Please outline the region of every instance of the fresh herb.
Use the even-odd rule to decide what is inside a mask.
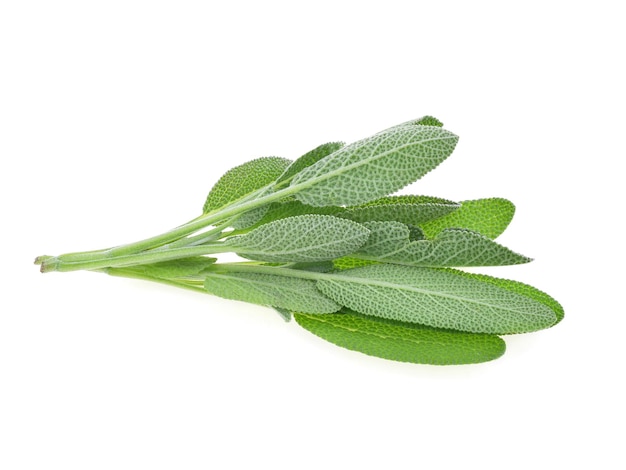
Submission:
[[[506,343],[497,335],[524,333],[551,327],[563,319],[563,309],[552,297],[526,284],[453,269],[470,266],[498,266],[525,263],[531,260],[493,241],[506,229],[514,214],[513,203],[497,198],[458,202],[427,196],[388,196],[434,169],[453,152],[458,139],[435,118],[426,117],[395,126],[353,144],[333,143],[323,144],[294,161],[275,157],[260,158],[231,169],[212,187],[199,217],[168,232],[142,241],[102,250],[36,258],[42,272],[92,270],[124,277],[143,279],[274,308],[287,322],[294,316],[297,323],[314,334],[340,346],[374,356],[400,361],[441,365],[485,362],[503,355]],[[213,255],[233,251],[245,260],[221,264]]]

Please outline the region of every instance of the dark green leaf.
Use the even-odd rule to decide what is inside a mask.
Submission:
[[[445,200],[436,198],[421,196],[389,196],[368,203],[363,205],[349,208],[337,215],[357,222],[380,221],[398,221],[406,224],[417,225],[446,215],[454,211],[461,206],[460,204]]]
[[[283,158],[275,157],[263,157],[245,163],[233,168],[224,174],[213,187],[208,195],[203,208],[203,213],[208,213],[239,200],[272,183],[280,176],[291,163],[291,161]]]
[[[289,183],[292,178],[299,172],[315,163],[325,157],[338,150],[345,145],[343,142],[332,142],[323,144],[310,151],[294,161],[277,180],[277,185],[284,182]]]
[[[321,315],[298,313],[294,315],[297,322],[304,328],[316,335],[336,345],[372,356],[398,361],[424,364],[445,365],[479,363],[499,358],[505,351],[505,342],[496,335],[464,333],[430,328],[418,325],[382,320],[347,311],[339,313]]]

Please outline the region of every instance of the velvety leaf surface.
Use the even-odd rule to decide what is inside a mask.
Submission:
[[[329,313],[339,310],[340,306],[317,290],[315,286],[315,281],[290,277],[267,274],[234,272],[230,273],[214,272],[206,274],[204,286],[209,293],[227,299],[243,301],[255,304],[270,306],[296,311],[315,313]]]
[[[329,260],[352,253],[357,250],[366,242],[370,232],[362,225],[352,221],[328,215],[304,215],[277,220],[261,226],[243,235],[231,238],[228,242],[235,252],[245,257],[261,261],[274,262],[309,262]]]
[[[530,332],[549,327],[556,322],[556,315],[551,308],[540,302],[490,283],[458,275],[454,271],[386,264],[377,264],[338,272],[319,279],[317,285],[322,292],[338,303],[360,313],[399,321],[416,323],[434,327],[479,333],[501,334]]]
[[[543,304],[552,309],[556,316],[557,320],[555,324],[561,321],[564,317],[564,310],[560,303],[546,293],[530,285],[517,281],[489,276],[483,274],[469,273],[458,270],[450,270],[450,271],[463,276],[481,281],[490,283],[499,287],[532,299]]]
[[[378,221],[398,221],[406,224],[417,225],[446,215],[456,210],[461,205],[451,201],[423,196],[388,196],[363,205],[349,208],[337,215],[357,222]]]
[[[317,207],[306,205],[296,200],[290,200],[283,202],[270,204],[266,213],[262,219],[255,225],[259,226],[273,221],[295,216],[308,214],[325,215],[337,215],[344,211],[344,208],[332,206],[321,207]]]
[[[520,255],[482,235],[478,233],[462,229],[447,229],[441,232],[433,239],[419,239],[411,241],[411,233],[410,228],[397,222],[366,222],[362,224],[372,231],[369,239],[356,255],[361,258],[410,266],[424,266],[437,267],[498,266],[519,264],[529,262],[530,258]]]
[[[438,127],[415,125],[391,129],[346,146],[299,172],[291,182],[291,188],[298,189],[294,197],[304,203],[313,206],[352,206],[362,204],[390,194],[416,180],[437,166],[451,154],[459,138],[450,132]]]
[[[263,157],[245,163],[231,169],[222,176],[213,187],[208,195],[203,208],[203,213],[211,212],[236,201],[274,182],[285,170],[291,163],[291,161],[283,158],[275,157]]]

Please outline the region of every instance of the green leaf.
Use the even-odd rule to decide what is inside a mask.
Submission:
[[[276,181],[277,184],[288,182],[297,174],[305,168],[310,166],[325,157],[338,150],[345,145],[343,142],[329,142],[321,145],[312,150],[295,160]]]
[[[265,205],[257,208],[246,211],[231,219],[230,224],[233,228],[237,230],[241,230],[256,226],[263,218],[268,211],[270,205]],[[269,188],[265,194],[270,192]],[[264,195],[260,194],[259,196]]]
[[[325,261],[313,262],[308,262],[292,263],[288,265],[284,266],[290,269],[302,270],[306,271],[315,272],[322,272],[320,273],[329,272],[334,270],[334,266],[333,261],[329,260]]]
[[[408,224],[407,225],[407,226],[409,230],[409,241],[412,241],[423,240],[426,238],[424,232],[419,227]]]
[[[543,304],[552,309],[556,316],[557,320],[555,324],[560,322],[564,317],[564,310],[560,303],[552,297],[544,292],[530,285],[517,281],[489,276],[484,274],[470,273],[458,270],[449,270],[456,274],[483,282],[488,282],[501,288],[532,299]]]
[[[523,333],[547,328],[556,322],[556,316],[552,309],[542,303],[490,283],[458,275],[454,271],[386,264],[378,264],[322,275],[316,285],[326,295],[340,304],[360,313],[389,319],[469,332],[497,334]]]
[[[344,147],[298,173],[292,181],[290,187],[297,190],[293,196],[303,203],[314,206],[343,205],[352,206],[362,204],[387,195],[416,180],[434,168],[451,154],[459,138],[450,132],[437,127],[414,125],[388,130]]]
[[[446,330],[435,329],[422,326],[377,319],[349,312],[321,315],[298,313],[294,315],[298,324],[314,334],[336,345],[372,356],[398,361],[423,364],[446,365],[478,363],[493,360],[504,354],[506,346],[502,339],[494,335],[455,332]]]
[[[370,231],[362,225],[352,221],[328,215],[303,215],[278,220],[261,226],[246,234],[231,238],[226,242],[238,254],[250,259],[271,262],[310,262],[330,260],[349,254],[359,249],[367,241]]]
[[[378,264],[378,262],[376,261],[367,260],[350,256],[346,256],[333,260],[333,264],[335,269],[340,270],[344,270],[351,269],[359,267],[368,266],[374,264]]]
[[[315,281],[271,274],[234,272],[210,272],[206,274],[204,286],[209,293],[227,299],[243,301],[255,304],[282,308],[294,311],[301,311],[307,313],[330,313],[339,310],[340,306],[317,290],[315,286]]]
[[[430,221],[420,225],[427,237],[433,238],[439,233],[448,228],[462,228],[478,232],[491,239],[495,239],[504,231],[511,221],[515,211],[515,207],[510,201],[500,198],[489,198],[487,199],[482,199],[463,201],[458,209],[445,216]]]
[[[394,126],[383,131],[384,132],[391,129],[396,129],[402,127],[420,125],[426,126],[443,127],[443,123],[436,118],[431,116],[423,116],[421,118],[404,122],[400,124]]]
[[[331,206],[321,207],[316,207],[303,204],[295,199],[283,202],[275,203],[270,204],[266,213],[262,219],[254,227],[285,218],[308,214],[327,215],[336,215],[341,213],[345,210],[340,207]]]
[[[148,276],[165,279],[174,279],[195,276],[214,264],[218,260],[215,258],[211,258],[200,256],[195,257],[183,258],[173,260],[147,264],[129,266],[125,267],[125,271],[141,274]]]
[[[427,239],[419,239],[411,241],[411,231],[409,227],[397,222],[366,222],[362,224],[371,231],[369,239],[356,255],[363,258],[378,261],[412,266],[449,267],[486,266],[499,266],[519,264],[531,261],[531,259],[516,253],[478,233],[463,229],[447,229],[439,233],[433,240]]]
[[[285,322],[290,322],[292,318],[292,314],[290,310],[285,309],[277,307],[273,307],[273,308],[280,316]]]
[[[460,204],[445,200],[436,198],[421,196],[389,196],[365,204],[360,206],[349,208],[337,215],[357,222],[380,221],[396,221],[413,225],[418,225],[427,221],[444,216],[454,211],[460,207]]]
[[[434,126],[438,127],[442,127],[443,123],[436,118],[431,116],[425,116],[417,120],[415,124],[422,125]]]
[[[285,170],[291,163],[291,161],[283,158],[275,157],[263,157],[245,163],[233,168],[224,174],[213,187],[208,195],[203,208],[203,213],[209,213],[241,199],[273,183]]]

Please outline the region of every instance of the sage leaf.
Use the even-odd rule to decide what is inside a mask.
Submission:
[[[262,220],[269,208],[267,204],[263,206],[259,207],[246,211],[230,220],[230,224],[233,228],[237,230],[241,230],[252,227],[257,226],[258,222]],[[271,192],[268,188],[267,193]]]
[[[358,251],[357,256],[378,261],[412,266],[449,267],[489,266],[499,266],[520,264],[530,262],[530,258],[518,254],[478,233],[463,229],[446,229],[441,232],[433,239],[417,239],[413,233],[413,242],[411,230],[408,226],[397,222],[367,222],[363,224],[372,232],[365,245]]]
[[[402,123],[386,129],[382,132],[392,129],[408,126],[422,125],[426,126],[443,127],[443,123],[436,118],[431,116],[424,116],[420,118],[408,121]]]
[[[515,211],[515,206],[508,200],[501,198],[488,198],[484,199],[469,200],[461,202],[458,209],[442,217],[427,222],[420,225],[427,237],[433,238],[442,231],[449,228],[463,228],[477,232],[491,239],[497,238],[507,227],[513,218]]]
[[[328,261],[311,262],[307,262],[293,263],[283,266],[290,269],[302,270],[313,272],[319,272],[323,273],[328,272],[334,270],[334,265],[332,260],[326,260]]]
[[[331,260],[357,251],[368,239],[370,231],[362,225],[352,221],[328,215],[303,215],[278,220],[261,226],[243,235],[230,238],[227,243],[237,254],[250,259],[269,262],[310,262]]]
[[[317,285],[321,292],[342,305],[363,314],[435,327],[478,333],[503,334],[521,333],[539,330],[553,325],[557,319],[553,310],[541,302],[489,283],[458,275],[454,271],[386,264],[377,264],[338,272],[317,281]]]
[[[313,206],[352,206],[362,204],[387,195],[416,180],[437,166],[451,154],[458,140],[457,136],[448,131],[438,127],[415,125],[391,129],[348,145],[331,154],[299,172],[293,179],[290,186],[296,191],[294,197],[304,203]]]
[[[343,208],[334,206],[316,207],[303,204],[296,200],[288,200],[288,201],[276,203],[272,203],[267,206],[267,211],[262,219],[257,222],[254,226],[254,228],[274,221],[290,217],[309,214],[326,215],[337,215],[343,212]]]
[[[504,354],[506,346],[502,339],[494,335],[457,332],[426,327],[419,325],[388,321],[365,316],[348,311],[322,315],[299,313],[294,314],[296,322],[308,331],[336,345],[372,356],[391,360],[421,364],[442,365],[452,365],[478,363],[493,360]]]
[[[286,182],[290,182],[293,177],[305,168],[310,166],[325,157],[338,150],[346,144],[342,142],[331,142],[323,144],[308,152],[291,163],[280,177],[276,181],[277,185]]]
[[[260,273],[226,272],[210,272],[205,274],[204,288],[208,293],[227,299],[243,301],[255,304],[275,307],[308,313],[331,313],[339,310],[340,306],[316,289],[315,281],[291,277]]]
[[[273,307],[273,308],[285,322],[290,322],[292,318],[292,314],[290,310],[285,309],[277,307]]]
[[[416,121],[415,124],[432,126],[441,127],[443,126],[443,123],[436,118],[432,116],[424,116]]]
[[[203,209],[203,213],[208,213],[235,202],[273,183],[285,170],[291,163],[291,161],[283,158],[275,157],[264,157],[252,160],[231,169],[222,176],[213,187],[207,197]]]
[[[368,260],[360,258],[356,258],[352,256],[346,256],[333,260],[333,265],[336,270],[344,270],[351,269],[359,267],[368,266],[374,264],[380,264],[376,261]]]
[[[490,276],[482,274],[470,273],[463,271],[450,269],[450,271],[458,275],[484,282],[488,282],[501,288],[532,299],[545,305],[553,310],[557,320],[553,326],[561,321],[564,317],[564,310],[560,303],[546,293],[530,285],[517,281]]]
[[[413,225],[418,225],[437,218],[442,217],[454,211],[460,207],[460,204],[442,199],[422,196],[390,196],[369,202],[363,205],[349,208],[338,214],[340,216],[357,222],[380,221],[396,221]]]

